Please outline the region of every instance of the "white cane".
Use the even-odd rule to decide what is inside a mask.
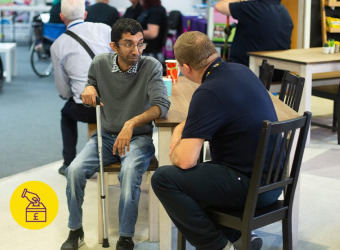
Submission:
[[[97,128],[98,148],[98,152],[100,169],[101,195],[102,206],[103,222],[103,233],[104,231],[102,247],[104,248],[108,248],[109,247],[108,234],[106,221],[106,207],[105,205],[106,201],[104,179],[104,170],[102,152],[102,139],[101,120],[100,101],[100,97],[96,97],[96,112]]]

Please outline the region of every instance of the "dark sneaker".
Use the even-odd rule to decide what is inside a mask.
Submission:
[[[71,230],[69,233],[68,239],[65,241],[61,247],[61,250],[78,250],[78,248],[82,246],[85,242],[84,241],[84,234],[83,229],[82,227],[74,231]]]
[[[134,248],[134,242],[133,242],[131,237],[124,237],[120,236],[119,240],[117,242],[116,246],[116,250],[133,250]]]
[[[252,250],[260,250],[262,246],[263,242],[261,238],[256,235],[256,234],[252,232],[251,236],[251,240]]]
[[[65,170],[67,169],[68,165],[64,165],[64,163],[59,169],[58,171],[60,173],[58,174],[65,175]]]

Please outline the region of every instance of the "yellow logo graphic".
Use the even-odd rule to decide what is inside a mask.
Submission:
[[[11,213],[16,222],[23,227],[29,229],[40,229],[45,227],[49,225],[55,218],[57,214],[58,210],[58,198],[56,194],[52,188],[48,185],[42,182],[38,181],[30,181],[20,185],[16,189],[12,195],[10,202],[10,207]]]

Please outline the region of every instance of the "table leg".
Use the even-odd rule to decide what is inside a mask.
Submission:
[[[152,173],[151,172],[148,176],[149,180],[148,179],[149,187],[149,238],[150,242],[158,242],[159,240],[159,210],[160,204],[150,184],[152,175]]]
[[[159,204],[159,250],[167,250],[171,249],[171,238],[172,240],[171,230],[172,222],[164,208],[160,202]],[[172,132],[172,127],[158,127],[158,148],[159,146],[158,152],[159,156],[158,159],[160,168],[162,166],[171,164],[168,154],[169,154],[169,148]]]
[[[16,54],[16,45],[11,49],[12,63],[12,71],[13,69],[12,74],[13,76],[17,76],[17,69]]]
[[[249,58],[249,67],[251,70],[252,71],[258,76],[259,76],[259,66],[261,65],[256,65],[256,58],[251,56]]]
[[[6,50],[5,55],[6,75],[6,82],[11,82],[12,75],[11,64],[11,52],[10,50]]]
[[[311,111],[311,99],[312,79],[312,72],[311,67],[310,67],[307,65],[301,65],[300,72],[297,72],[301,75],[300,76],[305,78],[305,80],[304,87],[299,110],[299,114],[304,115],[302,114],[306,111]],[[310,128],[308,134],[306,143],[306,147],[309,147],[310,141]]]

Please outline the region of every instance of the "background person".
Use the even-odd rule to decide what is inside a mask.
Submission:
[[[119,203],[119,239],[116,246],[116,250],[132,250],[134,246],[133,239],[138,212],[142,175],[147,169],[155,151],[152,139],[152,121],[157,118],[166,117],[170,104],[162,77],[162,68],[160,63],[152,57],[140,57],[145,46],[142,28],[139,23],[132,19],[118,19],[112,28],[110,47],[117,53],[106,53],[95,57],[89,70],[87,85],[82,95],[84,103],[90,105],[96,106],[95,98],[99,95],[103,104],[101,108],[102,119],[103,161],[104,165],[121,161],[121,169],[119,177],[121,191]],[[67,196],[69,212],[69,221],[68,225],[71,230],[68,239],[62,246],[62,250],[78,248],[78,241],[84,242],[84,235],[82,224],[82,206],[86,179],[90,178],[99,170],[98,161],[97,135],[96,131],[84,148],[67,169]]]
[[[103,23],[108,25],[111,27],[120,17],[118,12],[116,8],[112,6],[109,5],[109,0],[97,0],[95,4],[91,5],[86,8],[87,12],[87,17],[85,21],[88,22],[94,22]]]
[[[63,22],[60,17],[61,9],[61,0],[55,0],[52,2],[52,6],[50,10],[50,17],[49,22],[52,23],[63,23]]]
[[[87,78],[88,70],[92,60],[88,53],[77,41],[67,34],[63,34],[54,41],[51,47],[51,57],[53,65],[55,84],[61,98],[67,100],[61,111],[61,127],[63,146],[62,152],[64,161],[62,166],[59,170],[59,174],[64,174],[65,170],[70,164],[76,156],[77,132],[77,121],[91,123],[96,122],[95,108],[89,108],[84,106],[79,96],[83,92]],[[62,0],[61,5],[61,11],[60,16],[63,21],[69,30],[73,32],[77,35],[91,48],[95,55],[112,51],[109,45],[111,28],[103,24],[97,23],[83,22],[86,17],[85,4],[84,0]]]
[[[250,1],[232,0],[221,0],[215,4],[216,10],[224,14],[229,15],[238,20],[236,32],[230,51],[230,57],[232,61],[249,66],[249,57],[246,52],[257,51],[283,50],[291,48],[291,38],[293,27],[292,20],[287,9],[281,4],[281,0],[254,0]],[[283,76],[282,72],[275,70],[274,81],[279,80]]]
[[[276,111],[269,95],[256,75],[248,68],[241,64],[224,62],[219,56],[214,45],[206,35],[197,31],[183,33],[177,40],[174,47],[175,56],[182,74],[190,80],[200,85],[193,95],[189,107],[187,119],[175,128],[171,139],[169,156],[173,166],[166,166],[158,168],[152,178],[152,186],[157,196],[172,220],[188,241],[199,250],[211,250],[234,249],[232,243],[240,237],[240,232],[229,228],[222,228],[214,224],[205,212],[203,206],[221,207],[231,209],[242,210],[245,204],[259,137],[263,120],[277,121]],[[276,201],[282,191],[276,191],[259,195],[258,206],[266,206]],[[204,140],[210,141],[211,161],[201,163],[197,163]],[[263,241],[255,235],[252,239],[252,249],[260,249]]]
[[[143,10],[143,9],[139,1],[140,0],[130,0],[130,1],[132,4],[132,6],[128,7],[125,12],[123,16],[125,18],[130,18],[136,20],[139,15],[140,15]]]
[[[144,32],[145,41],[148,45],[144,52],[144,55],[152,56],[159,60],[164,65],[164,56],[162,52],[162,48],[165,43],[167,28],[167,17],[165,8],[161,4],[161,0],[140,0],[141,4],[143,8],[143,12],[138,16],[136,20],[142,25]]]

